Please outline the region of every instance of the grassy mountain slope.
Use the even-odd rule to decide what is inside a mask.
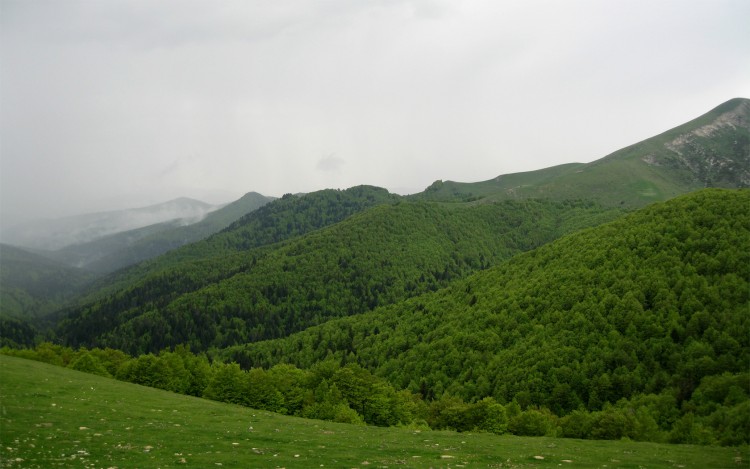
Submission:
[[[489,395],[504,403],[515,398],[522,406],[543,405],[562,415],[581,407],[593,410],[623,398],[637,399],[645,394],[656,403],[663,398],[670,408],[693,399],[683,412],[708,417],[717,407],[703,406],[694,393],[701,385],[712,389],[700,391],[736,408],[732,412],[746,413],[750,404],[747,374],[750,352],[750,191],[705,190],[649,207],[605,225],[575,233],[440,290],[358,316],[329,322],[284,339],[248,344],[227,350],[225,355],[247,366],[267,366],[284,361],[304,368],[326,358],[355,361],[400,386],[434,399],[446,393],[472,401]],[[730,381],[746,383],[729,392]],[[673,421],[680,416],[664,414],[661,418]]]
[[[0,417],[0,465],[7,468],[90,467],[284,467],[291,468],[328,467],[377,467],[399,465],[416,468],[441,467],[465,465],[484,467],[502,461],[514,467],[550,467],[567,464],[582,468],[627,467],[672,468],[736,467],[749,457],[746,449],[641,443],[626,441],[590,441],[506,436],[358,426],[283,416],[263,411],[175,394],[37,362],[0,355],[0,395],[4,410]]]
[[[506,202],[474,206],[470,204],[404,203],[380,205],[332,226],[280,244],[254,249],[199,265],[209,272],[214,269],[225,274],[206,285],[182,287],[171,271],[138,287],[122,291],[73,312],[61,325],[59,336],[71,344],[105,345],[135,352],[153,351],[180,343],[188,343],[197,350],[283,336],[333,318],[360,313],[447,285],[451,281],[580,228],[601,223],[620,215],[618,210],[604,210],[588,202],[558,203],[534,201]],[[241,246],[254,240],[246,237],[245,224],[240,224],[206,241]],[[272,231],[284,224],[271,224]],[[175,290],[185,292],[175,296]]]
[[[166,252],[200,240],[220,231],[243,216],[261,207],[273,199],[251,191],[236,201],[210,213],[200,221],[188,224],[179,219],[108,236],[88,243],[69,246],[50,254],[56,258],[73,265],[77,265],[96,272],[107,273],[160,255]]]
[[[584,198],[593,199],[610,206],[639,207],[652,202],[664,200],[705,187],[743,188],[750,187],[750,99],[736,98],[687,123],[641,142],[622,149],[594,162],[586,164],[573,163],[535,171],[505,175],[479,183],[436,182],[414,198],[433,200],[520,198],[541,197],[557,200]]]

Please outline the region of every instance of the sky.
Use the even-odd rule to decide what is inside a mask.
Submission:
[[[750,97],[750,2],[746,0],[474,0],[338,0],[316,1],[290,0],[206,1],[184,0],[0,0],[0,224],[7,226],[28,218],[52,218],[87,212],[143,206],[186,195],[211,203],[229,202],[252,190],[270,196],[371,184],[402,194],[419,192],[437,179],[470,182],[572,162],[588,162],[685,122],[734,97]]]

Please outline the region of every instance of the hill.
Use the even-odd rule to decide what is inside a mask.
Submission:
[[[132,288],[149,290],[160,289],[164,293],[169,291],[175,294],[192,290],[234,274],[244,264],[245,251],[284,241],[336,223],[354,214],[380,204],[395,202],[399,197],[389,193],[384,189],[367,186],[359,186],[342,191],[329,189],[301,195],[287,194],[234,221],[230,226],[206,239],[184,246],[99,279],[81,302],[88,303],[114,293]],[[172,285],[164,285],[165,276],[173,279]]]
[[[79,267],[101,273],[108,273],[160,255],[166,252],[200,240],[220,231],[241,217],[261,207],[274,199],[251,191],[239,199],[207,214],[202,220],[192,223],[193,220],[178,219],[114,234],[85,243],[70,245],[45,255]]]
[[[589,164],[574,163],[528,172],[503,175],[487,181],[475,183],[461,183],[450,181],[437,181],[423,192],[412,197],[425,200],[459,200],[535,198],[541,197],[555,200],[576,199],[592,199],[609,206],[639,207],[707,187],[734,188],[750,188],[750,99],[737,98],[724,103],[700,117],[656,136],[622,149]]]
[[[113,234],[179,219],[185,224],[197,222],[208,213],[220,207],[187,198],[180,198],[167,202],[150,206],[132,209],[94,213],[49,220],[39,220],[5,228],[1,232],[3,243],[32,249],[45,250],[56,250],[69,245],[89,242]]]
[[[94,277],[91,273],[6,244],[0,244],[0,316],[20,318],[38,318],[61,307],[64,303],[82,290]]]
[[[325,323],[284,339],[249,344],[228,349],[224,355],[248,367],[290,363],[306,368],[324,359],[358,363],[394,384],[435,400],[447,395],[472,401],[491,395],[500,402],[517,401],[522,407],[543,406],[562,416],[582,408],[594,411],[628,398],[635,408],[645,406],[664,427],[681,418],[707,418],[716,425],[728,415],[749,415],[750,301],[750,190],[706,190],[650,206],[610,223],[568,236],[439,290],[360,315]],[[750,435],[750,422],[745,420],[741,432]]]
[[[282,416],[277,414],[170,393],[37,362],[0,355],[0,389],[4,410],[0,417],[0,463],[5,467],[45,468],[54,466],[115,467],[358,467],[403,465],[407,467],[488,466],[500,461],[520,467],[554,466],[568,464],[584,468],[607,467],[736,467],[748,458],[747,451],[731,448],[655,444],[626,441],[609,442],[474,434],[360,426]]]
[[[32,346],[38,334],[37,326],[43,323],[46,315],[59,309],[79,293],[92,281],[94,276],[90,273],[8,245],[0,244],[0,346]]]
[[[268,226],[256,220],[277,203],[272,203],[210,239],[184,250],[190,255],[209,252],[217,243],[226,253],[238,249],[237,253],[181,265],[143,279],[140,284],[117,291],[69,313],[58,329],[59,337],[70,345],[110,346],[136,353],[159,350],[164,347],[188,343],[194,351],[283,336],[336,317],[352,315],[448,285],[452,281],[575,230],[610,220],[621,213],[616,210],[606,210],[587,202],[504,201],[496,204],[467,204],[409,203],[381,204],[328,227],[280,243],[252,248],[252,243],[275,240],[280,226],[296,232],[294,223],[276,220]],[[304,211],[284,212],[296,216],[325,213],[316,202]],[[187,256],[179,250],[164,257]],[[260,233],[249,238],[248,233]]]

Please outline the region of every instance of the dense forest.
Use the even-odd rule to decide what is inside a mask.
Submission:
[[[69,345],[108,346],[134,353],[155,352],[169,346],[186,344],[196,351],[285,336],[333,318],[357,314],[446,286],[452,281],[550,241],[566,233],[611,219],[620,214],[619,210],[605,210],[590,202],[505,201],[491,204],[443,204],[423,202],[382,204],[330,227],[280,243],[244,250],[248,232],[242,224],[206,241],[207,246],[220,240],[226,250],[238,249],[235,254],[192,264],[186,270],[173,269],[162,275],[153,275],[136,287],[124,290],[74,312],[62,321],[57,333],[59,338]],[[272,227],[284,226],[276,221]]]
[[[159,287],[155,278],[145,285],[157,288],[143,291],[133,290],[94,304],[62,322],[59,335],[71,345],[109,346],[135,353],[153,352],[179,344],[189,344],[193,351],[285,336],[332,318],[357,314],[419,294],[446,286],[451,281],[554,239],[567,232],[615,217],[619,211],[603,210],[591,203],[554,203],[535,201],[508,202],[471,206],[428,203],[401,203],[382,205],[331,227],[285,243],[264,247],[221,259],[241,263],[237,268],[208,263],[201,264],[231,274],[197,290],[185,292],[172,270]],[[233,238],[222,236],[224,242],[242,243],[246,232],[240,229]],[[184,293],[173,299],[175,289]],[[197,274],[201,278],[210,278],[211,274]]]
[[[6,244],[0,244],[0,295],[2,299],[0,303],[0,318],[29,319],[37,319],[61,307],[64,303],[82,291],[94,277],[91,273]]]
[[[500,402],[516,401],[522,408],[541,407],[563,417],[580,410],[601,411],[623,399],[642,403],[652,412],[649,402],[669,402],[674,416],[654,415],[655,419],[715,417],[734,412],[747,416],[747,373],[750,363],[750,283],[750,191],[708,190],[649,207],[604,226],[573,234],[438,291],[355,317],[330,322],[284,339],[250,344],[229,349],[225,356],[247,367],[267,367],[286,362],[305,369],[324,359],[358,364],[397,386],[419,394],[430,400],[450,395],[472,403],[489,396]],[[739,389],[704,407],[689,404],[702,385],[727,380]]]

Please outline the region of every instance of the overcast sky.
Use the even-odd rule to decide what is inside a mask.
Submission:
[[[433,0],[226,1],[156,0],[130,1],[0,0],[0,205],[6,225],[19,220],[18,214],[50,217],[154,203],[185,195],[210,202],[228,202],[251,190],[271,196],[364,184],[378,185],[399,193],[418,192],[437,179],[474,182],[513,172],[532,170],[569,162],[588,162],[685,122],[736,96],[750,97],[750,0],[447,1]]]

